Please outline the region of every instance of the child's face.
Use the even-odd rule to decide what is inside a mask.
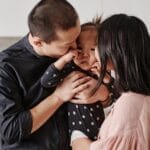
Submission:
[[[80,52],[79,53],[78,59],[77,57],[74,61],[74,62],[84,70],[90,70],[92,66],[95,62],[96,61],[95,54],[95,50],[97,42],[97,34],[96,29],[88,29],[90,30],[81,31],[81,32],[78,38],[77,46]]]

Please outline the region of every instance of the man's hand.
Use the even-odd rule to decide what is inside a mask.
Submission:
[[[88,80],[89,82],[91,79],[91,77],[89,77],[82,73],[80,72],[76,71],[70,74],[64,79],[62,83],[59,84],[54,93],[54,95],[58,97],[61,101],[65,102],[68,101],[74,97],[74,95],[90,87],[89,86]]]

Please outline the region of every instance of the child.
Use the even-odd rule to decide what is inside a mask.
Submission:
[[[41,83],[44,87],[48,88],[53,86],[57,86],[60,81],[66,76],[73,71],[77,70],[82,72],[94,78],[94,80],[93,84],[97,85],[97,76],[93,73],[96,71],[95,64],[96,60],[95,55],[95,50],[97,43],[97,36],[96,23],[90,22],[86,23],[81,26],[81,32],[77,40],[77,45],[78,51],[76,50],[71,50],[70,52],[63,56],[47,69],[45,73],[42,77],[41,79]],[[97,136],[100,126],[104,119],[104,114],[102,105],[99,101],[93,104],[80,104],[68,103],[68,112],[69,128],[70,136],[74,130],[75,131],[81,130],[79,131],[81,131],[92,140],[95,140]],[[106,95],[101,94],[101,95],[100,99],[104,99],[102,98]],[[88,90],[87,96],[90,92]],[[108,94],[107,90],[104,94],[106,93]],[[78,122],[75,120],[79,120]]]

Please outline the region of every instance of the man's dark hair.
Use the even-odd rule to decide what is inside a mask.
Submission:
[[[57,38],[56,31],[57,30],[64,30],[66,31],[71,28],[76,26],[78,18],[78,15],[76,11],[70,3],[65,0],[42,0],[33,8],[28,17],[28,22],[29,30],[32,36],[37,36],[41,39],[45,41],[46,43],[50,43],[53,40]]]

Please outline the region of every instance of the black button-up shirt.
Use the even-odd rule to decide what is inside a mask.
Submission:
[[[29,110],[36,105],[42,100],[52,93],[56,88],[45,88],[40,84],[41,77],[49,65],[57,59],[46,57],[42,57],[37,55],[30,44],[29,44],[27,36],[21,40],[17,43],[0,53],[0,150],[62,150],[68,150],[69,148],[67,124],[67,116],[66,109],[65,105],[61,106],[51,118],[38,130],[31,134],[32,122],[32,118]]]

